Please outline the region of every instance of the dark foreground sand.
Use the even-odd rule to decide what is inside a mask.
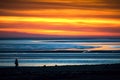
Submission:
[[[0,68],[0,80],[120,80],[120,64],[114,64],[110,65],[94,65],[90,66],[92,65],[84,66],[59,66],[43,67],[17,67],[19,68],[12,67]]]

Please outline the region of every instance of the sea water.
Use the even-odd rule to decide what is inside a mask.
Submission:
[[[120,39],[78,39],[72,40],[74,39],[64,40],[65,39],[59,40],[49,40],[31,39],[24,40],[22,39],[3,39],[5,40],[0,40],[0,66],[14,66],[15,59],[17,58],[19,63],[19,66],[40,66],[47,65],[45,66],[63,65],[88,65],[105,64],[109,64],[120,63],[120,54],[119,52],[115,53],[117,52],[108,53],[110,52],[99,52],[99,51],[104,50],[115,50],[120,51]],[[89,51],[99,50],[98,52],[91,52]],[[51,51],[58,51],[56,52],[49,52]],[[58,52],[60,51],[66,51],[64,52]],[[73,52],[75,51],[81,51],[79,52]],[[46,51],[48,52],[43,52]],[[12,51],[14,52],[11,52]],[[27,52],[28,51],[30,52]],[[70,52],[67,52],[68,51]]]

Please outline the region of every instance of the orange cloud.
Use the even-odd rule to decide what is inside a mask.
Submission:
[[[0,7],[0,31],[10,32],[8,31],[17,32],[31,34],[41,34],[46,35],[65,36],[79,36],[77,37],[84,36],[120,36],[120,31],[119,33],[120,27],[120,13],[119,8],[120,8],[119,4],[115,1],[111,0],[12,0],[12,2],[8,0],[4,0],[6,1],[1,1],[0,5],[2,5],[2,7]]]
[[[91,32],[83,31],[79,31],[65,30],[56,30],[48,29],[50,30],[44,29],[13,29],[9,28],[5,29],[4,28],[0,29],[0,31],[6,31],[10,32],[8,31],[15,32],[20,32],[34,34],[41,34],[48,35],[61,36],[112,36],[117,35],[115,36],[120,36],[120,34],[118,33],[102,32],[102,33],[98,31]]]

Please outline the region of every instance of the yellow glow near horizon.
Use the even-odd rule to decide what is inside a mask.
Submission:
[[[100,24],[105,24],[103,23],[110,24],[120,24],[120,21],[118,20],[103,19],[96,19],[98,18],[94,19],[96,18],[91,19],[93,18],[86,19],[82,19],[72,18],[45,18],[31,17],[16,17],[12,16],[14,17],[10,17],[6,16],[8,17],[2,16],[0,16],[0,21],[5,22],[3,21],[8,22],[6,21],[11,22],[23,22],[21,21],[26,22],[45,22],[58,23],[87,23]]]

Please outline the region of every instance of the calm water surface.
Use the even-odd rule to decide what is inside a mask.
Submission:
[[[99,53],[101,52],[93,53],[89,53],[85,51],[100,50],[120,50],[120,40],[118,39],[89,39],[91,40],[86,39],[82,40],[0,40],[0,66],[14,66],[15,57],[16,58],[18,58],[19,64],[21,66],[41,66],[46,65],[50,66],[59,65],[90,65],[103,64],[107,64],[120,63],[120,53]],[[17,53],[16,52],[10,53],[8,52],[10,51],[56,51],[58,50],[63,50],[70,51],[81,50],[84,52],[80,53],[72,53],[74,52],[67,53],[61,52],[55,53],[46,53],[42,52],[38,53],[29,53],[25,52]],[[5,51],[9,51],[7,52],[3,52]]]

